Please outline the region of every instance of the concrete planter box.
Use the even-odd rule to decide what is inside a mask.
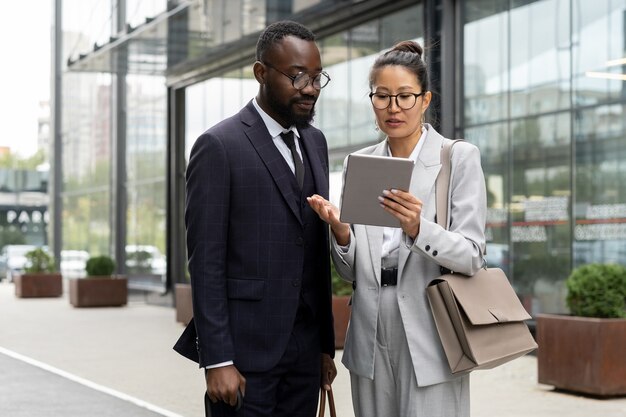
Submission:
[[[63,281],[61,273],[24,273],[26,274],[17,275],[14,280],[15,288],[15,295],[20,298],[58,297],[62,296],[63,288]]]
[[[183,283],[175,284],[175,297],[176,317],[176,321],[186,325],[188,324],[193,316],[191,286],[190,284]]]
[[[332,309],[334,321],[335,344],[335,348],[341,349],[344,347],[347,330],[348,325],[351,313],[351,308],[349,305],[350,296],[339,296],[333,295],[332,300]]]
[[[576,392],[601,397],[626,395],[626,319],[604,319],[545,314],[537,316],[538,368],[538,383],[552,385],[558,389]]]
[[[75,307],[113,307],[126,305],[128,296],[128,283],[126,277],[93,277],[74,279],[70,279],[70,303]]]

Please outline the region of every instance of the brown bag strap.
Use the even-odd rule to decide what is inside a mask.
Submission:
[[[450,141],[445,141],[441,149],[440,160],[441,158],[441,168],[436,180],[436,205],[437,223],[445,229],[448,229],[448,214],[449,207],[448,200],[451,172],[451,157],[452,147],[458,142],[463,140],[461,139]]]
[[[333,394],[332,388],[328,391],[323,390],[325,389],[320,389],[319,413],[317,417],[324,417],[325,413],[326,405],[326,397],[328,397],[328,402],[330,413],[330,417],[336,417],[336,412]]]

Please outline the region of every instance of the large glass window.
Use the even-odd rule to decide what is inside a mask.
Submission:
[[[510,83],[511,117],[524,116],[552,111],[569,107],[570,77],[570,28],[569,19],[564,18],[569,15],[569,0],[556,0],[532,1],[515,1],[516,6],[508,14],[510,29],[510,67],[508,71]]]
[[[127,109],[126,162],[127,181],[126,256],[127,274],[132,275],[154,274],[159,275],[165,274],[165,215],[166,191],[165,181],[166,159],[166,122],[167,118],[165,81],[162,77],[140,76],[127,76]]]
[[[186,119],[185,124],[186,128],[185,151],[187,161],[195,140],[205,131],[227,117],[234,115],[258,93],[258,84],[252,73],[251,66],[230,72],[221,77],[216,77],[190,87],[186,88]]]
[[[112,78],[111,74],[64,72],[62,83],[62,113],[61,139],[63,150],[61,157],[62,172],[62,245],[64,250],[84,250],[93,255],[110,254],[111,220],[111,205],[112,197],[110,185],[111,172]],[[68,0],[63,3],[63,35],[62,56],[76,59],[79,53],[92,49],[94,44],[104,45],[112,34],[112,20],[115,13],[116,2],[111,0]]]
[[[399,41],[413,39],[423,44],[422,33],[423,9],[420,4],[362,24],[348,30],[320,40],[324,68],[332,78],[331,82],[321,93],[318,106],[318,115],[314,123],[326,134],[330,149],[342,149],[346,152],[331,153],[331,169],[341,171],[343,159],[349,150],[354,150],[376,142],[383,138],[376,128],[369,98],[369,72],[374,61],[380,52],[391,47]]]
[[[48,206],[49,201],[48,194],[48,171],[42,171],[2,168],[0,172],[0,247],[11,244],[26,244],[43,245],[47,244]]]
[[[126,19],[127,23],[134,27],[144,24],[147,18],[151,18],[165,11],[167,7],[167,0],[125,0],[126,8]]]
[[[63,112],[62,141],[63,145],[62,164],[63,169],[62,216],[63,226],[62,235],[63,249],[85,250],[92,254],[109,254],[111,229],[110,207],[111,197],[110,182],[111,170],[111,76],[107,74],[82,74],[66,73],[63,80]]]
[[[469,125],[491,121],[502,120],[508,116],[508,103],[507,92],[509,85],[508,57],[509,53],[507,14],[501,12],[503,2],[497,1],[466,1],[466,15],[467,21],[464,27],[464,94],[465,124]]]
[[[626,6],[623,1],[615,0],[602,0],[595,2],[586,2],[578,1],[574,2],[573,14],[572,43],[573,57],[572,61],[574,90],[573,89],[574,101],[577,106],[584,106],[624,100],[626,64],[625,31],[625,14]]]
[[[369,100],[369,71],[374,60],[382,50],[389,48],[401,40],[414,39],[423,44],[423,8],[421,4],[382,17],[318,40],[322,56],[322,63],[332,80],[322,91],[316,107],[315,125],[323,131],[327,139],[331,153],[330,167],[331,171],[331,201],[338,202],[341,185],[341,172],[344,157],[348,152],[379,141],[383,137],[375,130],[374,117]],[[186,88],[186,137],[185,146],[187,159],[194,142],[202,132],[225,118],[235,113],[257,93],[258,84],[251,73],[251,64],[241,69]],[[293,4],[294,9],[299,11],[315,5],[320,1],[298,1]],[[206,3],[222,14],[225,10],[220,1]],[[283,12],[278,3],[267,10],[267,14]],[[223,30],[216,27],[215,32]],[[240,2],[233,2],[233,7]]]
[[[91,50],[95,44],[102,45],[108,42],[113,30],[113,18],[116,14],[115,9],[117,2],[116,0],[63,0],[63,13],[62,26],[64,31],[63,38],[64,43],[62,56],[77,59],[81,53]]]
[[[322,50],[322,61],[324,68],[331,78],[331,82],[322,90],[316,108],[318,115],[315,122],[323,131],[327,139],[329,147],[339,147],[348,145],[350,141],[348,128],[349,118],[348,114],[349,110],[348,103],[350,88],[349,80],[351,76],[347,62],[349,58],[348,33],[344,32],[322,39],[319,43]]]
[[[626,99],[626,3],[619,1],[582,2],[566,0],[556,0],[499,2],[490,0],[470,0],[465,3],[464,48],[464,129],[466,138],[478,145],[481,150],[488,191],[487,259],[491,264],[505,269],[528,310],[533,313],[566,311],[564,281],[573,267],[588,262],[623,262],[626,249],[626,189],[623,180],[625,172],[626,119],[624,115]]]

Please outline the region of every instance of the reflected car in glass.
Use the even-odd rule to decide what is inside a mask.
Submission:
[[[128,274],[147,274],[164,275],[166,272],[166,259],[156,246],[150,245],[126,245],[126,266]]]
[[[5,245],[0,254],[0,263],[4,269],[4,274],[8,282],[13,282],[15,275],[23,274],[27,261],[25,254],[37,248],[35,245]]]
[[[86,263],[89,258],[89,252],[82,250],[62,250],[60,254],[61,258],[60,263],[60,271],[64,278],[77,278],[86,276]]]
[[[486,253],[485,259],[488,267],[494,267],[502,269],[506,275],[510,274],[509,246],[506,244],[492,243],[488,243]]]

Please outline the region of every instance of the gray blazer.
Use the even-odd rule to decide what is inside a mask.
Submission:
[[[425,125],[427,129],[427,134],[412,175],[410,192],[423,202],[420,231],[415,241],[405,235],[399,249],[398,281],[397,292],[399,306],[411,354],[412,363],[419,386],[432,385],[453,379],[434,324],[425,290],[429,282],[440,275],[440,266],[471,276],[481,267],[485,247],[486,191],[478,147],[466,142],[459,142],[453,147],[450,190],[449,231],[445,230],[436,223],[435,194],[435,181],[441,167],[440,150],[445,139],[429,125]],[[373,379],[379,296],[380,291],[381,251],[383,240],[383,227],[353,224],[351,228],[350,242],[347,252],[342,250],[333,238],[332,257],[339,274],[348,281],[358,281],[352,299],[352,313],[345,344],[342,362],[352,372],[360,376]],[[385,155],[387,145],[385,141],[357,152],[362,154]]]

